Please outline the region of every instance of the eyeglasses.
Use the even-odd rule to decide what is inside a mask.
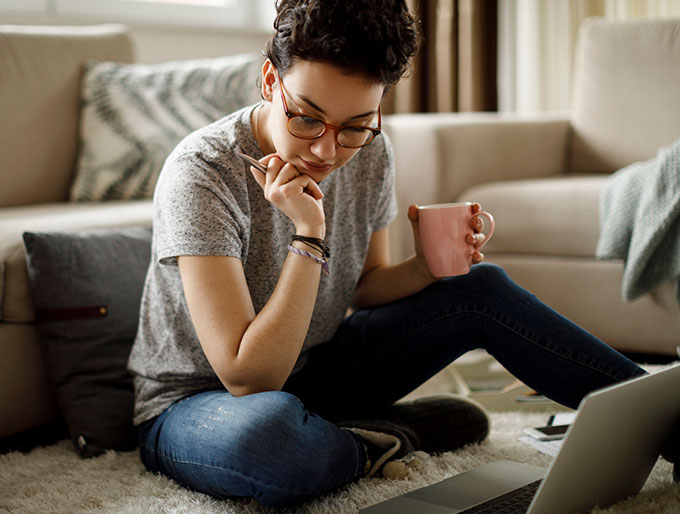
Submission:
[[[359,148],[368,145],[377,136],[381,133],[381,115],[380,104],[378,107],[378,127],[376,128],[357,126],[347,126],[331,124],[315,117],[303,114],[290,112],[286,100],[284,93],[284,86],[277,69],[276,73],[280,86],[280,92],[285,113],[288,119],[287,124],[287,128],[290,134],[298,138],[310,140],[319,138],[325,134],[328,129],[335,130],[335,139],[338,145],[347,148]]]

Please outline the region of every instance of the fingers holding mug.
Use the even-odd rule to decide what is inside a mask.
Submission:
[[[470,218],[470,226],[474,232],[465,236],[465,241],[474,247],[472,254],[472,264],[478,264],[484,260],[484,254],[479,251],[486,243],[491,234],[492,230],[490,227],[486,234],[482,233],[484,229],[484,222],[482,219],[482,215],[490,217],[491,221],[490,222],[493,226],[493,216],[489,213],[482,212],[482,207],[477,203],[472,204],[473,215]]]
[[[470,219],[470,224],[475,233],[468,236],[472,236],[468,244],[473,244],[477,253],[486,244],[493,234],[495,227],[495,221],[493,216],[489,212],[481,210],[481,206],[477,203],[472,204],[473,214]],[[485,217],[488,222],[488,226],[485,227],[486,223],[481,219]],[[486,227],[486,233],[484,234],[480,232]]]
[[[475,233],[467,234],[466,238],[466,242],[474,247],[472,254],[472,264],[478,264],[484,260],[484,254],[479,251],[479,250],[485,243],[487,236],[481,232],[477,232]],[[480,227],[479,228],[480,231],[483,227],[483,222],[479,220]],[[472,220],[470,224],[473,224]],[[478,225],[476,222],[474,225]]]
[[[486,239],[486,235],[480,232],[476,232],[474,233],[470,233],[466,235],[466,240],[467,244],[472,245],[476,247],[483,245]]]
[[[484,227],[484,223],[482,219],[476,215],[482,211],[482,207],[477,201],[471,204],[472,217],[470,219],[470,225],[473,230],[477,233],[481,232]]]

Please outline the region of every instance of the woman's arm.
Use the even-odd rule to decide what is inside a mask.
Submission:
[[[288,378],[299,355],[308,329],[317,295],[321,266],[310,259],[289,253],[286,259],[275,290],[261,311],[256,316],[241,263],[238,258],[219,256],[182,256],[178,260],[185,295],[195,329],[206,357],[222,383],[233,395],[239,396],[269,390],[279,390]]]
[[[353,297],[353,307],[358,308],[366,308],[382,305],[409,296],[418,292],[439,279],[432,276],[423,257],[420,241],[418,222],[418,211],[416,205],[410,205],[408,211],[408,217],[411,222],[414,236],[415,254],[401,263],[390,266],[388,228],[373,233],[361,277]],[[468,242],[477,246],[481,245],[484,240],[484,234],[474,234]],[[483,261],[483,254],[477,251],[473,255],[473,262],[477,263]],[[474,218],[473,230],[478,231],[482,228],[479,220]],[[474,203],[473,208],[474,213],[481,210],[481,205]]]
[[[299,355],[309,327],[317,295],[322,266],[309,257],[288,253],[276,286],[269,299],[260,312],[255,313],[240,259],[223,256],[184,256],[177,258],[185,295],[194,326],[205,355],[219,378],[229,391],[237,396],[281,388],[290,374]],[[267,165],[266,174],[250,168],[266,198],[291,219],[298,234],[322,239],[325,235],[325,218],[322,205],[322,192],[308,176],[299,174],[292,165],[284,163],[273,154],[260,161]],[[293,242],[293,246],[305,251],[316,252],[299,242]]]
[[[437,280],[432,276],[415,255],[396,265],[389,265],[389,248],[388,229],[386,228],[372,234],[366,259],[360,280],[354,293],[352,301],[353,307],[358,309],[379,306],[415,294]]]

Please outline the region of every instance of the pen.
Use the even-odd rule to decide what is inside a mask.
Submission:
[[[264,173],[266,173],[267,170],[265,166],[258,161],[252,157],[248,155],[241,152],[237,152],[237,155],[240,157],[247,163],[253,167]]]

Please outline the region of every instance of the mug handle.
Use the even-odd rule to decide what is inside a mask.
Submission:
[[[477,246],[477,251],[480,251],[484,247],[491,237],[494,231],[495,227],[495,222],[493,216],[489,212],[485,211],[480,211],[473,215],[473,217],[484,216],[489,222],[489,228],[485,236],[486,236],[484,241],[478,248]]]

